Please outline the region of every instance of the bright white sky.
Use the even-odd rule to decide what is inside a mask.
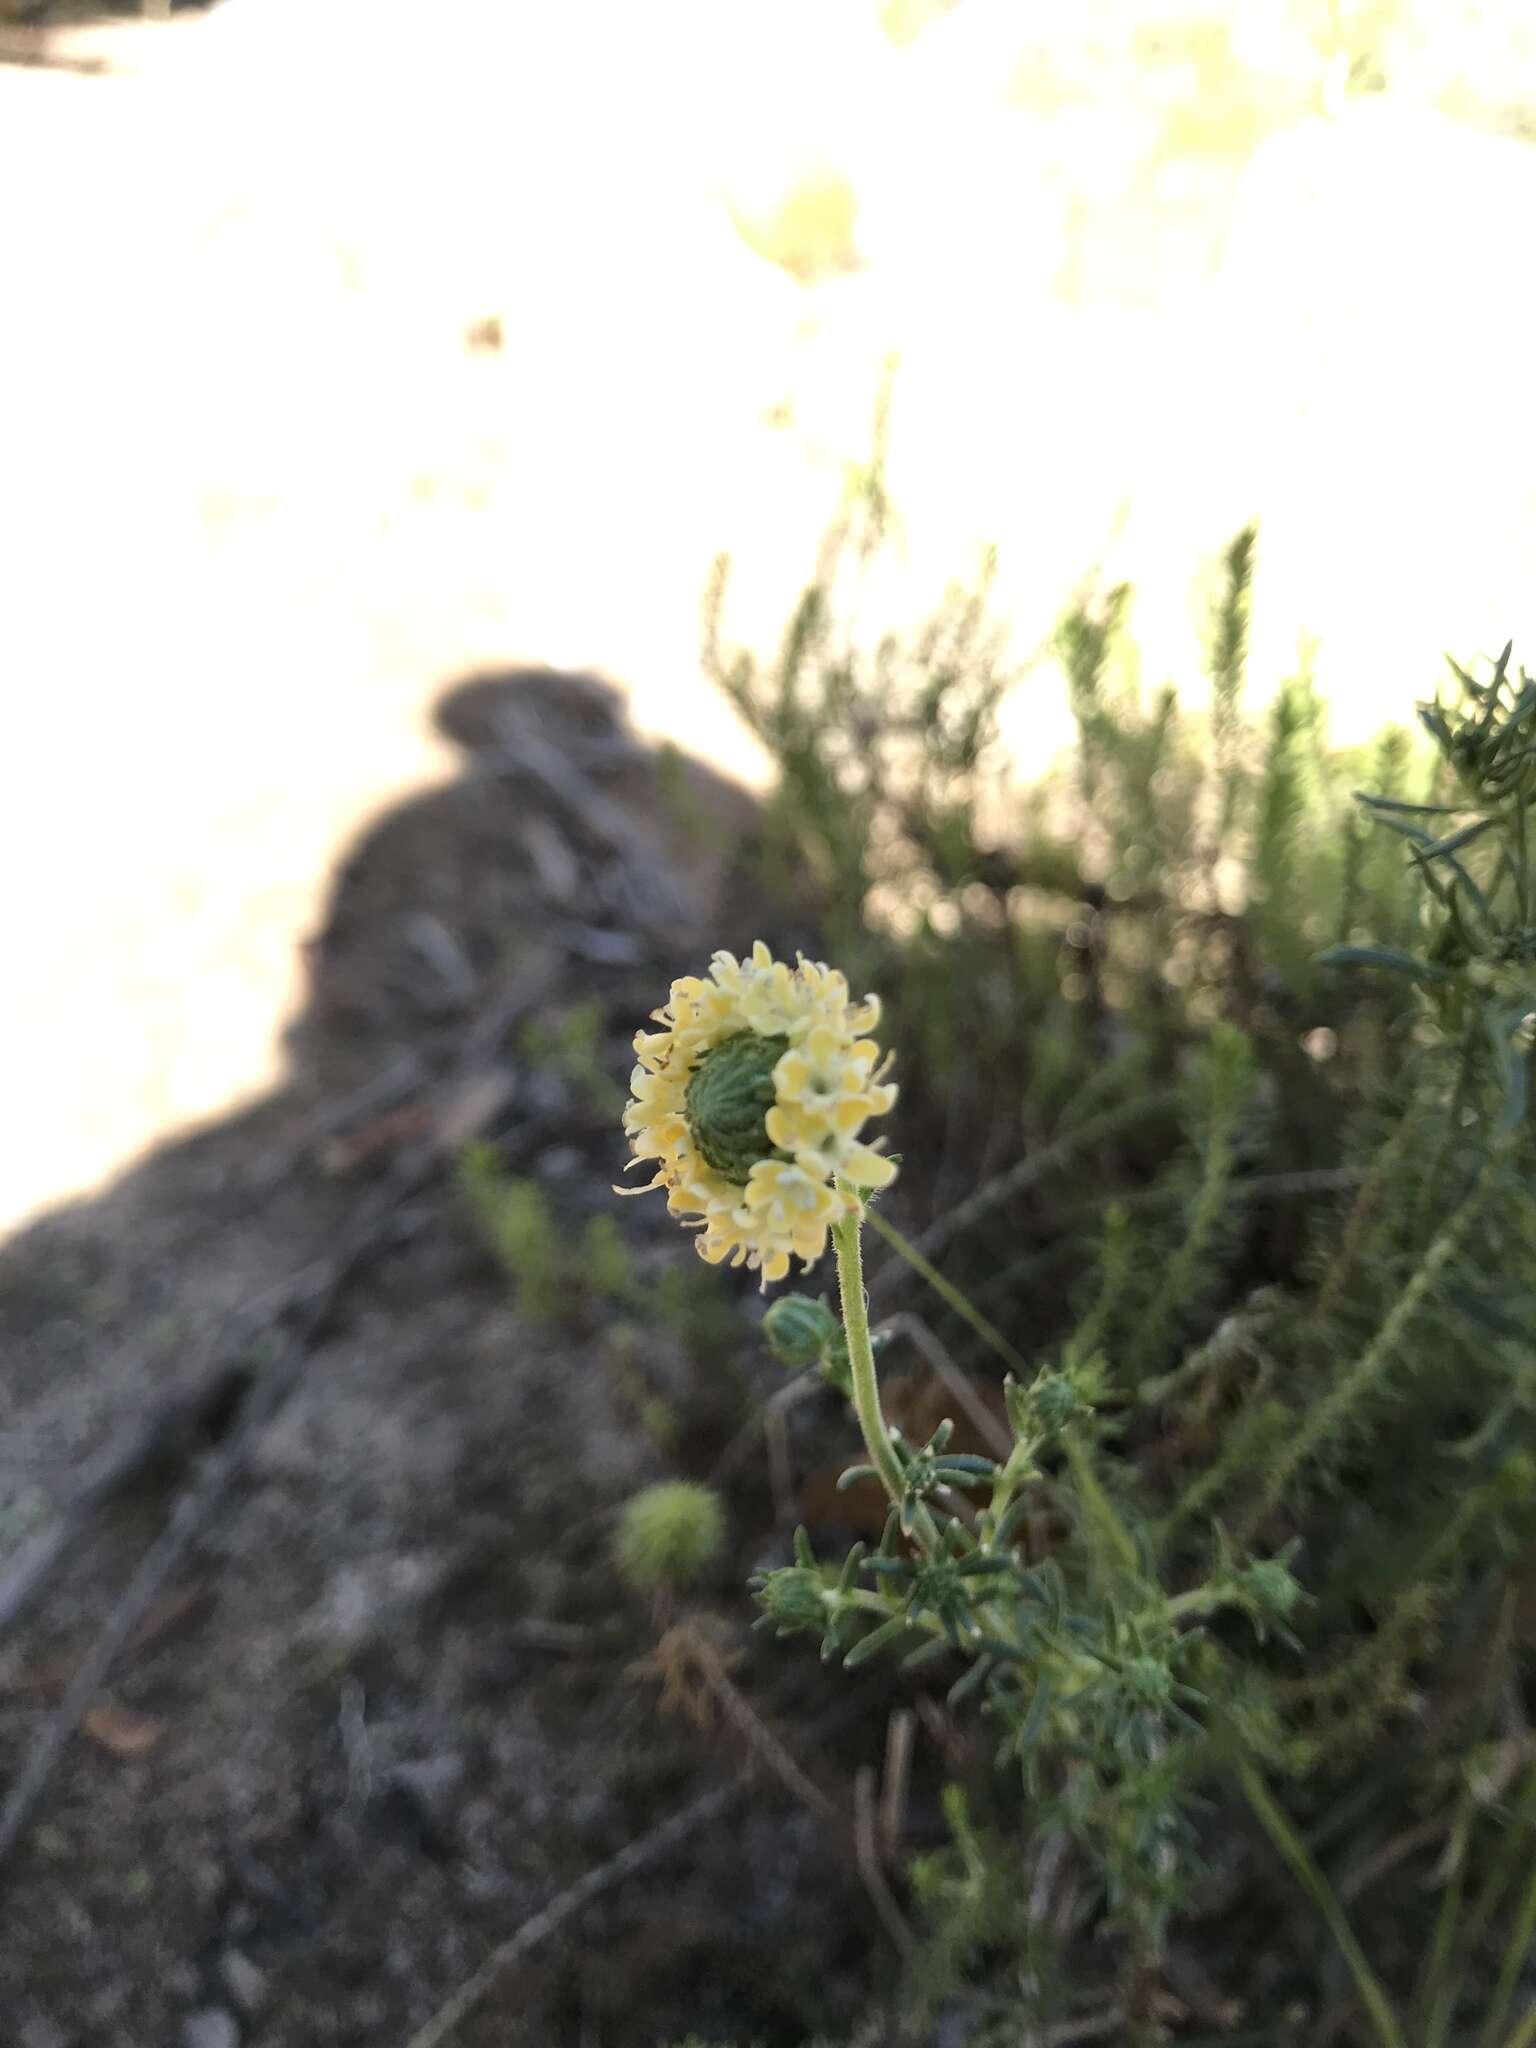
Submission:
[[[866,0],[507,5],[505,0],[232,0],[209,20],[83,38],[118,66],[105,77],[0,67],[0,556],[9,571],[0,619],[0,854],[9,882],[11,1072],[32,1075],[0,1150],[0,1219],[99,1180],[164,1133],[272,1083],[297,941],[315,920],[330,862],[377,809],[446,767],[422,726],[437,690],[477,663],[522,659],[604,668],[631,687],[638,719],[751,776],[755,757],[695,673],[697,598],[714,551],[736,554],[742,636],[773,641],[849,460],[861,456],[880,362],[900,349],[890,468],[905,535],[883,598],[892,621],[918,613],[992,541],[1022,647],[1036,646],[1085,570],[1135,580],[1145,675],[1187,679],[1198,653],[1199,579],[1237,525],[1261,517],[1254,686],[1271,688],[1309,632],[1340,730],[1360,734],[1434,684],[1440,650],[1472,654],[1528,634],[1536,528],[1536,383],[1530,375],[1536,42],[1525,8],[1258,0],[1178,11],[1120,0],[968,0],[899,46]],[[798,180],[853,193],[855,272],[802,285],[762,258]],[[1064,736],[1058,693],[1042,677],[1012,726],[1027,763]],[[495,313],[508,339],[501,356],[468,356],[464,327]]]

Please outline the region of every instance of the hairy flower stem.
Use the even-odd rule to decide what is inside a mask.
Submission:
[[[830,1231],[836,1252],[844,1329],[851,1369],[852,1399],[869,1456],[892,1503],[900,1505],[905,1495],[905,1481],[881,1407],[864,1287],[860,1236],[862,1216],[857,1212],[845,1215]]]

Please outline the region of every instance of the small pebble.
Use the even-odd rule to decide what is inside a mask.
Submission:
[[[240,2029],[234,2016],[223,2008],[209,2007],[189,2015],[183,2023],[181,2034],[181,2048],[240,2048]]]
[[[231,2002],[238,2011],[248,2016],[258,2012],[267,1997],[268,1984],[266,1973],[239,1949],[229,1948],[222,1953],[219,1963],[220,1975]]]

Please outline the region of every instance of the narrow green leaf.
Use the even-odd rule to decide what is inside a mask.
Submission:
[[[1357,790],[1353,793],[1357,801],[1375,810],[1389,811],[1417,815],[1456,815],[1468,809],[1467,805],[1416,803]]]
[[[1427,983],[1443,982],[1452,978],[1448,970],[1396,948],[1367,945],[1347,944],[1328,948],[1316,957],[1316,964],[1328,966],[1375,966]]]
[[[844,1658],[844,1669],[853,1670],[878,1654],[899,1637],[909,1632],[912,1626],[905,1617],[898,1617],[879,1625],[869,1634],[853,1645]]]
[[[1416,857],[1425,861],[1446,857],[1473,841],[1492,828],[1495,820],[1485,817],[1474,821],[1441,839],[1425,845]]]

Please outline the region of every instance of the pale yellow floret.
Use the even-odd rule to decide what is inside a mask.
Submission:
[[[854,1004],[842,973],[803,958],[791,969],[758,941],[747,959],[717,951],[707,977],[681,977],[673,982],[668,1003],[652,1015],[660,1029],[635,1034],[636,1064],[623,1123],[637,1164],[653,1161],[658,1169],[647,1184],[623,1192],[665,1188],[669,1211],[698,1229],[697,1249],[704,1259],[760,1269],[765,1286],[788,1275],[792,1257],[809,1266],[822,1255],[832,1223],[858,1206],[848,1188],[879,1189],[894,1179],[895,1166],[862,1138],[864,1124],[893,1107],[898,1090],[881,1078],[887,1064],[869,1034],[879,1020],[877,999]],[[773,1097],[762,1122],[769,1155],[752,1163],[743,1183],[727,1178],[704,1159],[689,1122],[688,1081],[713,1047],[744,1032],[788,1043],[772,1072]]]

